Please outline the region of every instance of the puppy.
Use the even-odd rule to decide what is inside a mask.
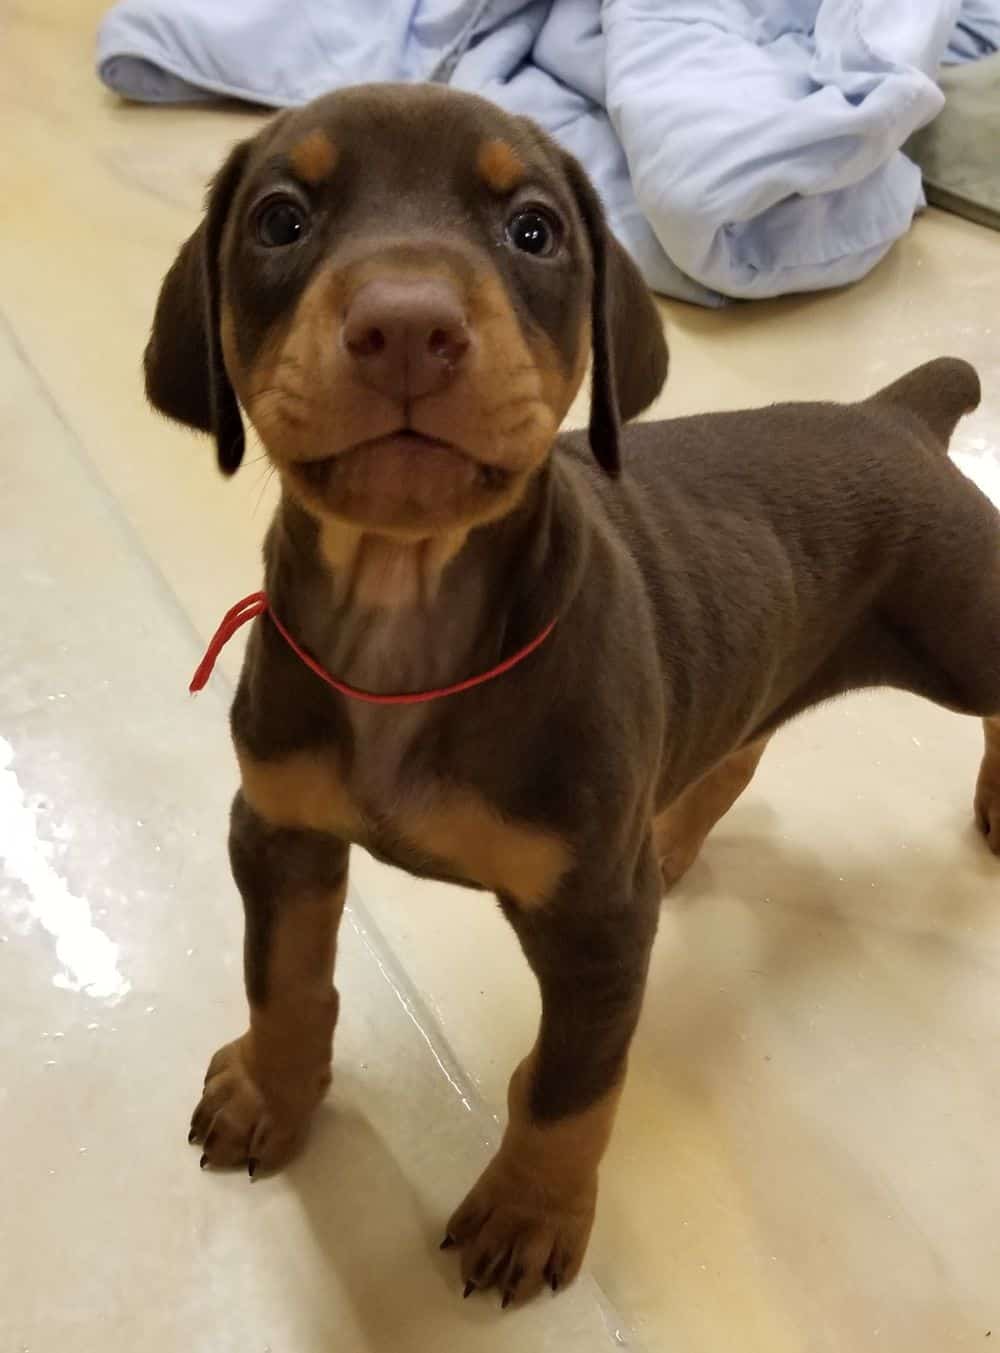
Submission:
[[[191,1128],[205,1165],[276,1169],[295,1151],[328,1084],[338,1004],[332,973],[352,842],[418,875],[451,880],[495,893],[541,986],[538,1038],[510,1079],[508,1122],[500,1150],[446,1226],[469,1291],[496,1286],[505,1305],[570,1282],[582,1263],[656,929],[660,892],[689,866],[709,830],[746,785],[772,731],[809,706],[852,688],[892,684],[987,721],[975,812],[992,849],[1000,848],[1000,593],[994,508],[946,459],[954,423],[979,400],[977,375],[960,360],[933,361],[858,405],[804,404],[622,427],[658,394],[668,365],[659,317],[635,267],[610,234],[582,168],[531,124],[471,96],[433,86],[368,86],[342,91],[280,116],[232,152],[212,184],[203,221],[182,249],[162,288],[145,362],[148,397],[160,411],[213,437],[224,474],[239,467],[249,417],[281,479],[281,498],[265,547],[266,596],[228,620],[218,642],[247,614],[256,616],[231,717],[241,781],[230,818],[231,867],[245,906],[249,1030],[214,1054]],[[592,358],[589,432],[557,435]]]

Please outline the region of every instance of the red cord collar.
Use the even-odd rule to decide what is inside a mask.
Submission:
[[[299,659],[326,684],[344,696],[374,705],[408,705],[425,703],[469,690],[497,678],[516,666],[543,644],[556,626],[555,618],[524,647],[495,666],[480,674],[448,686],[419,692],[391,694],[377,694],[354,687],[332,676],[299,645],[270,608],[266,593],[262,591],[251,594],[234,605],[223,618],[191,680],[189,690],[195,694],[204,687],[211,675],[221,650],[237,630],[250,621],[267,613],[278,632]]]

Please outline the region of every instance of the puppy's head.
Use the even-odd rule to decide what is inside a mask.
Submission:
[[[641,276],[606,227],[599,202],[581,167],[532,125],[478,98],[433,86],[379,85],[344,90],[276,118],[257,137],[236,147],[212,184],[204,220],[184,246],[163,284],[145,360],[147,395],[163,413],[214,436],[222,471],[234,473],[243,455],[242,404],[289,490],[313,511],[368,529],[418,536],[487,521],[509,510],[546,457],[593,354],[590,442],[598,462],[612,475],[619,469],[619,425],[650,403],[665,379],[667,356],[660,322]]]

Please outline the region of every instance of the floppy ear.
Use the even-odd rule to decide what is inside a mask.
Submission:
[[[649,290],[635,264],[608,228],[601,203],[586,173],[574,158],[564,153],[564,165],[589,239],[593,270],[591,317],[593,362],[589,435],[592,452],[603,469],[614,477],[620,470],[619,437],[621,425],[646,408],[660,391],[667,375],[668,353],[661,321]]]
[[[237,401],[225,368],[220,335],[221,283],[221,242],[229,208],[246,163],[248,143],[236,146],[208,189],[204,219],[182,248],[164,280],[157,303],[151,334],[144,357],[146,395],[155,408],[169,417],[214,436],[220,470],[230,476],[240,465],[244,451],[244,431]]]

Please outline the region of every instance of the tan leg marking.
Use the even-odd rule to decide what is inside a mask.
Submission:
[[[400,824],[403,836],[421,851],[446,865],[450,873],[511,898],[526,908],[538,907],[551,898],[573,862],[570,846],[553,832],[502,816],[475,790],[443,791],[421,812],[403,817]]]
[[[337,932],[346,894],[346,882],[333,893],[281,900],[269,946],[267,996],[261,1005],[250,1004],[250,1029],[240,1038],[218,1050],[210,1062],[201,1099],[192,1119],[191,1140],[203,1143],[203,1164],[234,1166],[249,1163],[251,1176],[257,1167],[274,1170],[284,1164],[301,1144],[312,1116],[329,1085],[333,1035],[338,1013],[338,996],[332,984]]]
[[[277,761],[260,761],[253,758],[237,743],[236,750],[240,767],[244,797],[256,813],[272,826],[326,832],[347,840],[355,839],[361,827],[360,816],[344,784],[334,757],[329,751],[322,754],[299,752]]]
[[[992,852],[1000,856],[1000,717],[990,717],[983,720],[985,749],[978,777],[975,795],[975,809],[976,821]]]
[[[669,888],[683,876],[694,862],[708,834],[750,783],[768,740],[764,738],[745,746],[728,757],[682,793],[676,801],[654,819],[654,839],[665,887]]]
[[[610,1138],[621,1090],[620,1084],[583,1112],[549,1123],[535,1123],[530,1115],[529,1092],[534,1063],[534,1053],[513,1073],[508,1096],[509,1120],[499,1151],[448,1223],[447,1234],[461,1249],[462,1280],[476,1287],[498,1286],[509,1300],[526,1301],[547,1283],[555,1290],[573,1280],[582,1264],[593,1222],[597,1196],[599,1164]]]

